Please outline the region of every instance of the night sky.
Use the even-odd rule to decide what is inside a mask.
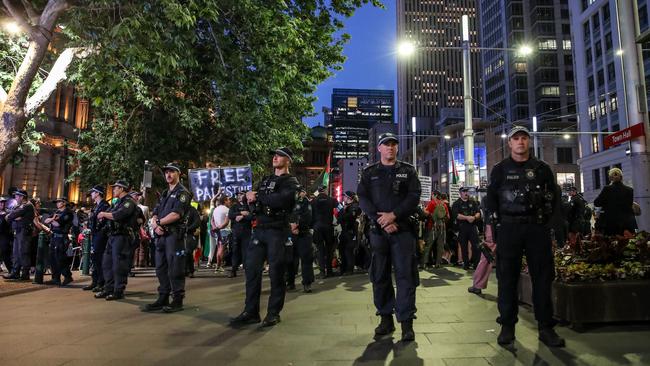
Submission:
[[[321,111],[323,106],[330,107],[332,89],[337,88],[383,89],[396,90],[397,84],[396,53],[396,18],[395,1],[384,1],[385,9],[381,9],[368,5],[358,10],[353,17],[345,20],[345,30],[351,37],[344,50],[344,54],[347,58],[342,69],[320,85],[314,94],[318,98],[314,103],[314,109],[318,114],[313,117],[305,118],[304,122],[311,127],[323,122],[323,117]]]

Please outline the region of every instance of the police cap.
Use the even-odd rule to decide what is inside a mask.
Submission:
[[[130,186],[129,185],[127,181],[123,179],[118,179],[115,183],[110,186],[112,187],[116,186],[121,187],[126,190],[128,190]]]
[[[91,188],[88,192],[89,193],[95,192],[103,196],[105,195],[105,189],[103,186],[99,185],[95,185],[95,186]]]
[[[507,136],[508,140],[512,138],[515,134],[519,133],[523,133],[530,137],[530,132],[526,127],[522,126],[515,126],[509,131]]]
[[[68,203],[68,199],[64,197],[59,197],[53,201],[54,203],[63,202],[67,204]]]
[[[387,132],[389,133],[386,133],[379,135],[377,143],[377,145],[381,145],[386,143],[390,141],[394,141],[395,143],[399,143],[398,139],[397,138],[394,134]]]
[[[27,191],[22,189],[20,189],[16,190],[13,194],[15,195],[19,195],[24,197],[28,197],[28,195]]]
[[[179,167],[176,163],[170,162],[161,168],[163,172],[163,173],[169,170],[171,170],[181,173],[181,171]]]
[[[293,151],[288,147],[283,147],[273,150],[269,150],[269,154],[272,155],[278,155],[286,157],[291,161],[293,161]]]
[[[463,186],[459,188],[459,192],[468,192],[469,190],[469,188],[465,186]]]

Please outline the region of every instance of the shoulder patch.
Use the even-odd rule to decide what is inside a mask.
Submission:
[[[186,203],[188,200],[188,195],[184,193],[181,193],[179,199],[182,203]]]
[[[131,202],[127,201],[127,203],[126,201],[124,205],[127,209],[128,208],[131,206]]]

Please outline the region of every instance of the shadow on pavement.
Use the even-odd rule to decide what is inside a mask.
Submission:
[[[354,360],[353,365],[362,365],[369,363],[383,362],[387,360],[389,355],[393,352],[393,359],[390,364],[394,365],[398,364],[402,365],[406,364],[415,366],[424,364],[424,360],[417,356],[417,350],[418,346],[417,342],[412,342],[404,343],[400,341],[395,343],[392,336],[379,338],[367,345],[361,356]]]

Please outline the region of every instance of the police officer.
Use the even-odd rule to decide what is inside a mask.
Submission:
[[[287,272],[287,289],[295,289],[295,281],[298,265],[300,263],[302,278],[303,292],[308,293],[312,292],[311,285],[314,281],[313,261],[312,234],[312,215],[311,206],[304,187],[300,187],[298,196],[291,221],[291,236],[293,244],[292,257],[291,263],[288,263]]]
[[[52,231],[49,251],[50,263],[52,274],[52,279],[44,283],[50,285],[66,286],[73,281],[72,274],[69,267],[69,263],[67,254],[67,250],[70,243],[68,235],[72,226],[73,214],[71,210],[67,208],[68,200],[62,197],[54,201],[57,207],[54,215],[44,220],[44,224],[49,226]],[[63,275],[64,279],[61,283],[61,275]]]
[[[169,163],[162,168],[169,188],[163,192],[157,205],[153,210],[152,227],[156,236],[156,275],[159,281],[158,294],[158,299],[153,303],[145,305],[142,310],[147,312],[161,310],[167,313],[171,313],[183,310],[183,299],[185,295],[185,256],[190,254],[185,252],[185,238],[187,227],[187,222],[191,198],[190,192],[179,182],[181,171],[177,164]],[[169,300],[170,294],[172,298],[171,304]]]
[[[285,275],[285,247],[290,231],[289,218],[294,208],[298,185],[297,179],[289,173],[289,167],[294,154],[288,146],[269,151],[273,156],[272,164],[274,169],[274,174],[264,177],[256,191],[250,191],[246,193],[246,198],[256,216],[256,227],[253,234],[247,255],[246,270],[246,298],[244,311],[230,321],[233,326],[260,322],[260,298],[264,260],[268,259],[271,288],[266,317],[262,323],[262,327],[274,326],[280,322],[280,313],[283,308],[286,290]]]
[[[34,229],[33,221],[35,216],[35,210],[33,205],[28,199],[28,193],[24,190],[16,190],[13,195],[17,205],[6,217],[7,221],[11,223],[14,234],[14,239],[13,254],[14,266],[11,274],[5,279],[26,281],[30,281],[31,257],[31,246],[32,232]]]
[[[13,235],[10,223],[5,219],[8,214],[6,209],[7,197],[0,197],[0,262],[4,263],[8,273],[12,273],[13,264],[11,256],[12,256],[12,247]],[[6,275],[5,278],[11,277],[10,275]]]
[[[569,204],[569,208],[567,216],[569,237],[569,243],[574,246],[584,232],[585,222],[585,216],[587,203],[580,193],[578,193],[576,186],[571,186],[568,191],[570,199]]]
[[[380,161],[365,168],[362,173],[357,192],[360,200],[360,207],[369,219],[371,227],[369,235],[372,254],[372,261],[369,271],[373,289],[374,303],[381,318],[381,322],[375,330],[377,336],[389,334],[395,330],[392,315],[395,311],[397,320],[402,325],[402,341],[414,341],[413,321],[416,312],[415,301],[416,288],[419,283],[416,254],[416,225],[409,219],[416,211],[419,203],[421,191],[420,183],[415,169],[412,165],[396,160],[398,149],[398,139],[393,133],[383,133],[378,138],[377,144],[380,155]],[[397,291],[397,297],[394,292],[391,275],[391,262],[394,266]]]
[[[341,271],[342,275],[349,275],[354,273],[355,257],[358,244],[358,219],[361,213],[356,193],[351,191],[344,192],[344,206],[342,210],[339,214],[339,222],[341,226],[341,230],[339,248],[342,258],[342,262]]]
[[[101,212],[107,212],[110,208],[108,202],[104,199],[105,195],[105,191],[104,187],[100,185],[95,185],[89,192],[94,205],[89,218],[89,228],[91,232],[91,259],[93,267],[91,284],[83,287],[83,290],[88,291],[98,292],[102,291],[105,282],[103,273],[102,260],[107,245],[108,237],[105,227],[106,221],[97,219],[97,215]]]
[[[237,270],[240,265],[245,263],[246,259],[246,255],[251,237],[252,225],[252,212],[251,212],[245,197],[245,192],[238,192],[236,197],[238,201],[230,207],[228,214],[231,224],[232,234],[233,234],[231,243],[232,259],[232,268],[228,276],[229,278],[233,278],[237,276]]]
[[[466,271],[470,266],[476,267],[480,258],[480,253],[478,248],[479,244],[477,221],[481,218],[479,203],[469,197],[469,189],[466,187],[461,187],[459,191],[461,197],[456,200],[452,206],[452,217],[456,220],[458,233],[458,240],[461,248],[463,267]],[[472,256],[470,261],[468,250],[468,240],[471,244],[472,248]]]
[[[505,345],[514,342],[518,308],[518,297],[517,288],[520,275],[522,257],[525,253],[533,286],[533,306],[539,330],[539,339],[548,346],[563,347],[565,342],[553,329],[554,325],[551,295],[551,287],[554,277],[554,263],[550,230],[547,223],[558,203],[560,193],[552,172],[547,164],[529,154],[530,134],[527,128],[519,126],[513,128],[508,134],[508,145],[511,152],[510,156],[494,166],[491,172],[486,201],[486,211],[497,223],[496,233],[497,247],[498,307],[500,315],[497,321],[501,324],[501,331],[498,337],[498,344]],[[486,237],[487,242],[494,238]]]
[[[129,185],[125,180],[117,180],[112,186],[113,196],[118,201],[111,207],[109,211],[99,212],[96,216],[98,220],[106,220],[109,237],[103,258],[102,268],[103,266],[105,284],[103,290],[95,294],[95,298],[104,298],[108,301],[118,300],[123,298],[130,266],[129,261],[132,241],[135,234],[133,230],[136,224],[136,204],[132,197],[128,195]]]
[[[185,274],[187,277],[194,278],[194,274],[195,270],[194,265],[194,251],[199,245],[200,215],[197,208],[199,203],[193,202],[188,208],[188,215],[185,239]]]
[[[140,254],[136,259],[136,254],[141,246],[141,242],[142,238],[140,234],[141,230],[144,226],[147,220],[144,212],[139,204],[142,193],[138,191],[132,191],[128,193],[133,199],[136,203],[136,221],[135,225],[133,229],[135,234],[132,241],[131,246],[131,255],[129,261],[130,265],[129,272],[129,277],[135,277],[134,267],[136,266],[136,262],[140,262],[139,261]]]
[[[318,258],[320,269],[320,277],[324,278],[333,276],[332,264],[333,254],[335,249],[333,217],[334,213],[334,209],[338,207],[338,202],[333,198],[327,195],[325,186],[318,189],[319,194],[311,201],[313,220],[313,240],[318,252]]]

